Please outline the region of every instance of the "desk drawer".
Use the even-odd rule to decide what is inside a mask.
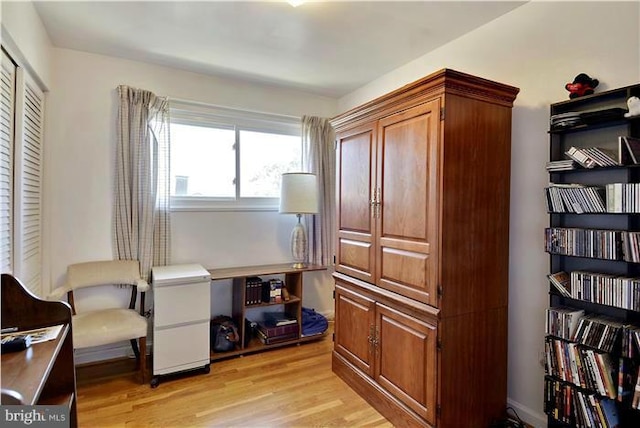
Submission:
[[[153,370],[154,374],[164,374],[205,365],[209,363],[210,357],[209,321],[193,324],[167,328],[166,329],[154,330],[153,347]]]
[[[154,287],[154,324],[159,327],[162,327],[199,321],[209,320],[211,315],[210,302],[210,281],[203,282],[189,283],[181,285],[174,285],[158,287]]]

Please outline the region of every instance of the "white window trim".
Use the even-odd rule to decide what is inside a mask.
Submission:
[[[230,108],[192,101],[169,98],[170,123],[200,126],[232,127],[236,126],[243,130],[262,132],[270,132],[288,135],[301,136],[301,117],[267,113]],[[245,211],[278,211],[279,205],[279,198],[242,198],[238,196],[234,198],[200,197],[188,196],[171,196],[171,211],[234,211],[238,212]],[[239,157],[236,155],[236,172],[239,168]]]

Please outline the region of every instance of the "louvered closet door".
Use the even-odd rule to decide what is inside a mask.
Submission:
[[[16,66],[2,50],[2,69],[0,85],[0,272],[13,272],[12,250],[13,242],[13,223],[12,219],[13,207],[13,157],[14,135],[15,95]]]
[[[42,164],[42,150],[44,126],[44,95],[33,80],[25,73],[23,91],[18,98],[17,111],[22,113],[17,116],[17,140],[19,149],[16,153],[16,183],[15,190],[17,211],[15,226],[15,234],[16,238],[15,251],[16,258],[14,262],[16,274],[27,287],[36,295],[42,296],[41,271],[41,233],[42,229],[41,218]]]
[[[379,120],[378,126],[377,183],[381,207],[376,224],[376,279],[379,286],[436,307],[437,255],[437,213],[440,122],[440,99],[436,99]]]

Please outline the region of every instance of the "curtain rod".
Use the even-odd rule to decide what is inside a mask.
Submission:
[[[189,100],[173,97],[166,97],[169,101],[173,101],[178,102],[183,104],[199,106],[217,108],[226,110],[230,110],[240,112],[245,112],[279,117],[287,119],[296,120],[301,120],[301,116],[287,115],[254,110],[242,109],[241,108],[224,106],[199,101]]]

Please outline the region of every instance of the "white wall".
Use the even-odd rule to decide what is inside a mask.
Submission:
[[[20,65],[28,69],[40,84],[43,90],[49,87],[51,70],[51,52],[52,46],[45,29],[32,3],[28,2],[14,2],[2,1],[0,5],[0,21],[2,26],[1,39],[2,45],[9,48],[11,54],[16,56],[15,60],[20,61]]]
[[[113,169],[116,142],[117,86],[123,84],[150,90],[158,95],[279,114],[301,116],[306,114],[330,117],[336,113],[336,100],[298,92],[222,79],[149,64],[64,49],[54,49],[53,76],[47,111],[46,180],[49,188],[46,204],[50,225],[50,246],[46,251],[51,263],[51,286],[60,286],[67,265],[75,262],[112,258],[111,222],[112,190],[114,178]],[[199,263],[208,268],[289,262],[289,236],[296,217],[281,215],[276,212],[199,212],[181,211],[172,213],[172,262],[177,263]],[[333,312],[332,283],[329,273],[305,274],[304,304],[323,312]],[[213,290],[213,313],[230,313],[230,293],[228,285],[216,283]]]
[[[564,86],[582,71],[600,80],[599,91],[637,83],[640,79],[640,2],[531,2],[513,11],[433,52],[391,72],[339,100],[339,110],[344,111],[442,68],[451,68],[516,86],[521,89],[513,111],[511,183],[509,350],[508,385],[510,403],[524,419],[537,426],[547,426],[543,411],[543,369],[540,363],[544,332],[544,310],[548,302],[548,285],[546,278],[549,260],[543,249],[543,230],[548,221],[542,189],[549,180],[544,168],[548,153],[548,116],[550,103],[568,99]]]

